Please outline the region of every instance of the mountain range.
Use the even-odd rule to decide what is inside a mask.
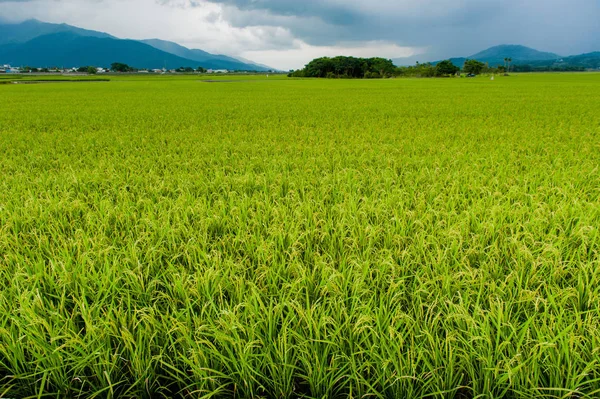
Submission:
[[[182,67],[252,71],[266,71],[274,69],[246,60],[240,60],[229,56],[212,54],[198,49],[189,49],[178,44],[158,39],[140,40],[120,39],[106,33],[83,29],[65,24],[54,24],[33,20],[15,24],[0,23],[0,64],[9,64],[15,66],[58,67],[72,67],[90,65],[101,67],[108,67],[114,62],[121,62],[137,68],[165,68],[170,69]]]
[[[185,67],[247,71],[267,71],[275,69],[245,59],[210,53],[199,49],[190,49],[173,42],[156,39],[138,40],[120,39],[107,33],[84,29],[65,24],[55,24],[32,20],[16,23],[3,23],[0,19],[0,64],[9,64],[15,66],[54,67],[77,67],[91,65],[98,67],[108,67],[115,62],[125,63],[133,67],[143,69],[170,69]],[[475,59],[487,63],[493,67],[504,64],[504,58],[511,58],[515,70],[592,69],[600,69],[600,52],[564,57],[553,53],[540,51],[520,45],[499,45],[467,57],[450,58],[457,67],[462,67],[466,59]],[[417,57],[392,60],[398,65],[414,64]]]
[[[467,59],[474,59],[488,64],[492,67],[501,66],[505,64],[504,58],[512,58],[511,64],[515,66],[529,66],[533,69],[538,68],[566,68],[571,67],[576,68],[595,69],[600,68],[600,52],[591,53],[564,57],[555,53],[539,51],[522,45],[498,45],[467,57],[462,57],[450,58],[453,64],[461,68]],[[403,65],[414,64],[413,57],[409,59],[395,59],[394,62],[398,65]],[[431,63],[435,65],[441,61],[436,61]]]

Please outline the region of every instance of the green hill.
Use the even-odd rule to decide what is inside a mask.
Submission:
[[[555,60],[535,61],[528,64],[534,69],[538,68],[559,69],[575,68],[592,69],[600,69],[600,52],[593,52],[584,54],[560,58]]]
[[[487,62],[491,65],[504,65],[504,58],[512,58],[512,62],[516,64],[520,64],[527,62],[545,60],[553,60],[561,58],[561,56],[553,53],[540,51],[527,47],[519,45],[499,45],[488,49],[466,58],[472,59],[476,59],[483,62]]]

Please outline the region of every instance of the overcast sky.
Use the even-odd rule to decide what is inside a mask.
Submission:
[[[522,44],[541,50],[567,55],[600,50],[600,0],[330,0],[15,0],[0,0],[0,18],[11,21],[33,18],[48,22],[66,23],[88,29],[103,31],[119,37],[137,39],[158,38],[177,42],[188,47],[242,57],[282,69],[297,69],[315,57],[329,55],[380,56],[388,58],[411,57],[421,62],[454,56],[468,56],[493,45],[504,44]]]

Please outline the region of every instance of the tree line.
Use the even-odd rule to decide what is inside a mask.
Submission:
[[[126,73],[131,72],[138,72],[139,70],[126,64],[122,63],[112,63],[110,70],[114,72]],[[201,73],[205,73],[208,71],[202,67],[195,68],[189,67],[180,67],[174,70],[180,73],[195,73],[193,72]]]
[[[413,66],[395,66],[392,60],[381,58],[361,58],[340,56],[332,58],[326,57],[318,58],[308,63],[303,70],[290,71],[288,77],[331,78],[357,79],[364,78],[368,79],[397,77],[401,76],[414,77],[444,77],[455,76],[462,72],[472,75],[478,75],[484,73],[504,73],[507,69],[503,66],[492,68],[478,60],[466,60],[462,69],[453,64],[451,60],[445,60],[436,64],[428,63],[418,63]]]
[[[586,67],[582,66],[570,65],[550,65],[546,66],[528,65],[516,65],[511,67],[511,71],[518,72],[582,72],[586,71]]]
[[[313,60],[306,65],[304,69],[290,72],[289,76],[292,77],[333,78],[380,78],[393,76],[396,70],[396,67],[391,60],[380,58],[362,58],[338,56],[333,58],[325,57],[318,58]]]
[[[107,71],[123,73],[139,72],[141,70],[123,63],[116,62],[111,64],[110,68]],[[39,68],[28,66],[21,68],[21,73],[47,73],[53,71],[63,70],[64,68],[55,67],[49,68]],[[180,67],[174,70],[175,72],[182,73],[207,73],[206,69],[202,67],[195,68],[189,67]],[[80,73],[95,74],[98,72],[98,68],[94,66],[83,66],[76,69],[76,71]]]

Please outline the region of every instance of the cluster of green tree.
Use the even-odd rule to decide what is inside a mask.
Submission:
[[[119,72],[123,73],[130,72],[136,72],[139,70],[128,65],[123,63],[113,63],[110,68],[112,72]],[[193,72],[201,73],[205,73],[208,71],[202,67],[195,68],[189,67],[178,67],[175,71],[179,73],[195,73]]]
[[[387,78],[400,76],[413,77],[446,77],[455,76],[461,74],[461,68],[453,64],[452,60],[445,60],[436,64],[428,63],[418,63],[413,66],[396,67],[391,60],[380,58],[366,58],[340,57],[331,58],[326,57],[313,60],[302,70],[292,71],[287,75],[291,77],[341,78]],[[478,75],[484,73],[503,73],[507,70],[505,66],[493,68],[479,61],[467,59],[464,64],[462,72],[471,75]]]
[[[138,70],[128,65],[123,63],[116,62],[111,64],[110,70],[113,72],[119,72],[123,73],[132,72],[137,72]]]
[[[195,69],[191,67],[181,67],[175,70],[175,71],[179,73],[195,73],[193,72],[202,73],[206,73],[207,71],[206,69],[202,67],[197,67],[199,68]]]
[[[469,75],[492,74],[504,74],[507,70],[505,66],[491,67],[487,64],[473,59],[467,59],[464,63],[462,69],[457,66],[450,60],[446,60],[436,63],[438,64],[426,63],[418,63],[414,66],[409,66],[399,67],[396,76],[415,77],[443,77],[459,75],[461,72]]]
[[[110,70],[114,72],[124,72],[122,73],[129,72],[137,72],[137,69],[129,66],[129,65],[121,63],[122,62],[113,62],[110,66]]]
[[[97,72],[97,68],[93,66],[82,66],[84,67],[79,67],[77,70],[77,72],[82,73],[92,74],[96,74]]]
[[[586,68],[582,66],[564,65],[541,66],[523,65],[516,65],[511,67],[511,71],[518,72],[579,72],[586,71]]]
[[[391,60],[380,58],[362,58],[338,56],[333,58],[325,57],[316,59],[307,64],[304,69],[290,72],[289,77],[333,78],[383,78],[395,76],[396,71],[396,67]]]

